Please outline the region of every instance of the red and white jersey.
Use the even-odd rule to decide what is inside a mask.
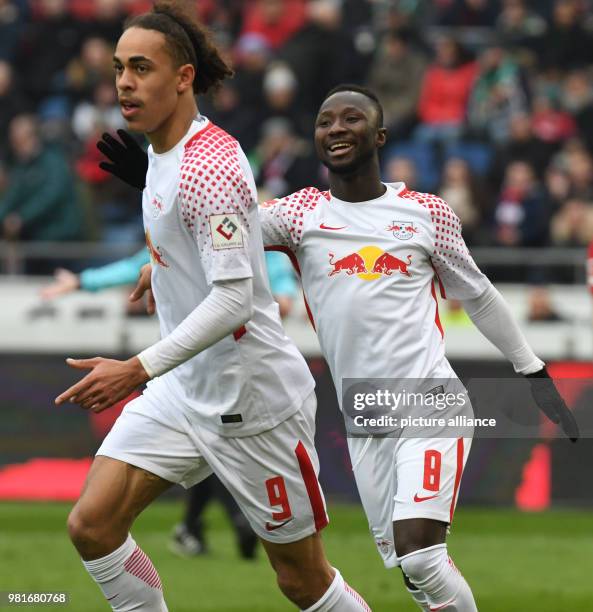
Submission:
[[[252,435],[272,428],[293,414],[314,389],[314,381],[302,356],[285,334],[268,285],[257,206],[256,188],[247,160],[238,142],[230,135],[201,116],[193,122],[188,132],[175,147],[161,155],[148,149],[149,167],[143,197],[143,213],[147,244],[152,259],[152,284],[162,336],[167,336],[205,299],[216,281],[253,278],[254,316],[245,326],[157,379],[153,384],[163,385],[173,398],[190,407],[190,415],[197,423],[223,435],[238,436]]]
[[[435,282],[437,275],[443,295],[462,300],[479,297],[490,283],[474,262],[461,235],[461,223],[448,205],[437,196],[409,191],[402,182],[386,186],[385,195],[370,201],[353,203],[339,200],[328,193],[310,187],[259,207],[265,246],[287,251],[296,257],[306,298],[324,355],[330,367],[340,400],[342,380],[346,378],[447,378],[455,375],[444,354],[443,331],[439,321]]]

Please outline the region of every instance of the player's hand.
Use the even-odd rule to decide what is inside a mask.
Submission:
[[[148,314],[154,314],[156,310],[156,305],[151,287],[151,283],[152,269],[151,264],[145,264],[140,271],[139,279],[135,288],[129,297],[129,302],[134,302],[142,298],[142,297],[146,292],[146,306]]]
[[[124,129],[118,129],[117,133],[121,141],[104,132],[101,139],[97,143],[97,148],[108,158],[109,162],[103,161],[99,163],[99,167],[105,171],[117,177],[124,182],[140,190],[144,189],[148,167],[148,155]]]
[[[565,403],[555,386],[545,367],[541,370],[524,376],[530,381],[532,395],[537,405],[552,422],[560,425],[567,436],[572,442],[576,442],[580,436],[579,427],[572,413]]]
[[[78,275],[66,269],[58,268],[54,273],[54,282],[40,290],[40,296],[44,299],[53,299],[57,297],[74,291],[80,288],[80,279]]]
[[[91,370],[84,378],[61,394],[55,400],[55,405],[60,405],[65,402],[78,403],[82,408],[98,413],[112,406],[126,397],[139,386],[148,381],[149,377],[138,358],[134,357],[126,361],[122,361],[97,357],[90,359],[66,359],[67,364],[74,368],[84,370]]]

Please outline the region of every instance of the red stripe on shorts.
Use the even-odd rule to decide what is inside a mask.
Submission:
[[[323,529],[329,522],[325,508],[323,499],[315,470],[310,458],[305,447],[300,440],[295,450],[301,472],[312,508],[315,522],[316,531]]]
[[[458,492],[461,478],[463,471],[464,447],[464,442],[462,437],[457,440],[457,464],[456,471],[453,494],[450,510],[450,522],[452,522]]]

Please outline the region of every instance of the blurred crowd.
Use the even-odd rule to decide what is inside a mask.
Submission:
[[[231,60],[237,74],[213,95],[199,101],[200,111],[239,139],[254,168],[261,199],[280,196],[309,185],[326,186],[325,174],[314,155],[312,137],[315,113],[326,92],[337,83],[350,82],[371,86],[383,103],[389,139],[382,158],[385,181],[405,181],[411,189],[434,192],[446,199],[461,219],[469,245],[531,247],[587,245],[593,237],[593,4],[582,0],[196,0],[200,18],[211,27],[217,42]],[[98,240],[108,243],[142,241],[138,194],[98,168],[99,153],[94,145],[101,133],[123,127],[113,82],[112,54],[126,17],[148,9],[148,0],[0,0],[0,232],[4,239],[32,241]]]

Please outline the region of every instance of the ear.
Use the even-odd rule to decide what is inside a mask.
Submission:
[[[186,64],[179,67],[177,71],[177,93],[181,95],[186,91],[193,88],[193,83],[195,76],[195,70],[192,64]]]
[[[387,129],[383,127],[382,128],[378,128],[377,132],[376,141],[377,148],[381,148],[385,145],[387,138]]]

